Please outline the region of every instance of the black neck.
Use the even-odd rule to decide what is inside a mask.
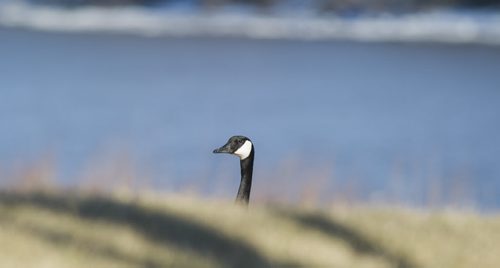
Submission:
[[[252,181],[253,168],[254,156],[254,151],[253,146],[251,152],[249,156],[243,160],[240,160],[241,174],[241,180],[236,200],[237,203],[241,203],[247,205],[249,201]]]

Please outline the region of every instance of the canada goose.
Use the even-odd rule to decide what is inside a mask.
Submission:
[[[248,206],[252,181],[253,166],[254,158],[254,147],[250,139],[244,136],[232,136],[226,144],[219,148],[214,150],[213,153],[227,153],[235,155],[240,158],[241,180],[236,200],[237,203],[241,203]]]

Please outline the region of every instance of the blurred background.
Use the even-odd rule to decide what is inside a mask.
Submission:
[[[331,0],[45,0],[0,0],[0,183],[2,188],[76,188],[132,192],[146,190],[174,193],[188,192],[207,197],[233,199],[239,183],[239,164],[235,157],[215,156],[210,152],[235,134],[247,135],[255,142],[256,156],[252,201],[326,206],[336,202],[388,203],[421,208],[447,207],[472,208],[483,211],[494,211],[500,208],[500,10],[500,2],[495,0]]]

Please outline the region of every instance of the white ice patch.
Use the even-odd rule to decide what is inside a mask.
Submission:
[[[202,12],[195,9],[191,12],[134,7],[120,7],[112,8],[87,6],[73,9],[29,4],[36,1],[0,0],[0,26],[28,28],[51,31],[84,32],[115,32],[154,36],[220,36],[243,37],[262,39],[334,40],[341,39],[364,41],[386,41],[470,43],[500,45],[500,11],[466,11],[440,10],[400,15],[360,16],[355,19],[336,16],[321,16],[281,15],[243,14],[236,12]]]
[[[237,150],[233,153],[238,156],[239,156],[241,160],[243,160],[247,158],[250,154],[252,150],[252,143],[248,140],[246,140],[244,144]]]

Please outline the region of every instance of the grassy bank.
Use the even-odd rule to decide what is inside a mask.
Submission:
[[[247,210],[226,202],[175,196],[159,197],[148,196],[139,198],[107,197],[80,194],[0,193],[0,267],[230,267],[302,266],[351,267],[497,267],[500,259],[500,216],[483,216],[470,213],[439,213],[421,212],[399,209],[367,208],[336,208],[329,211],[316,211],[269,206],[253,205]]]

